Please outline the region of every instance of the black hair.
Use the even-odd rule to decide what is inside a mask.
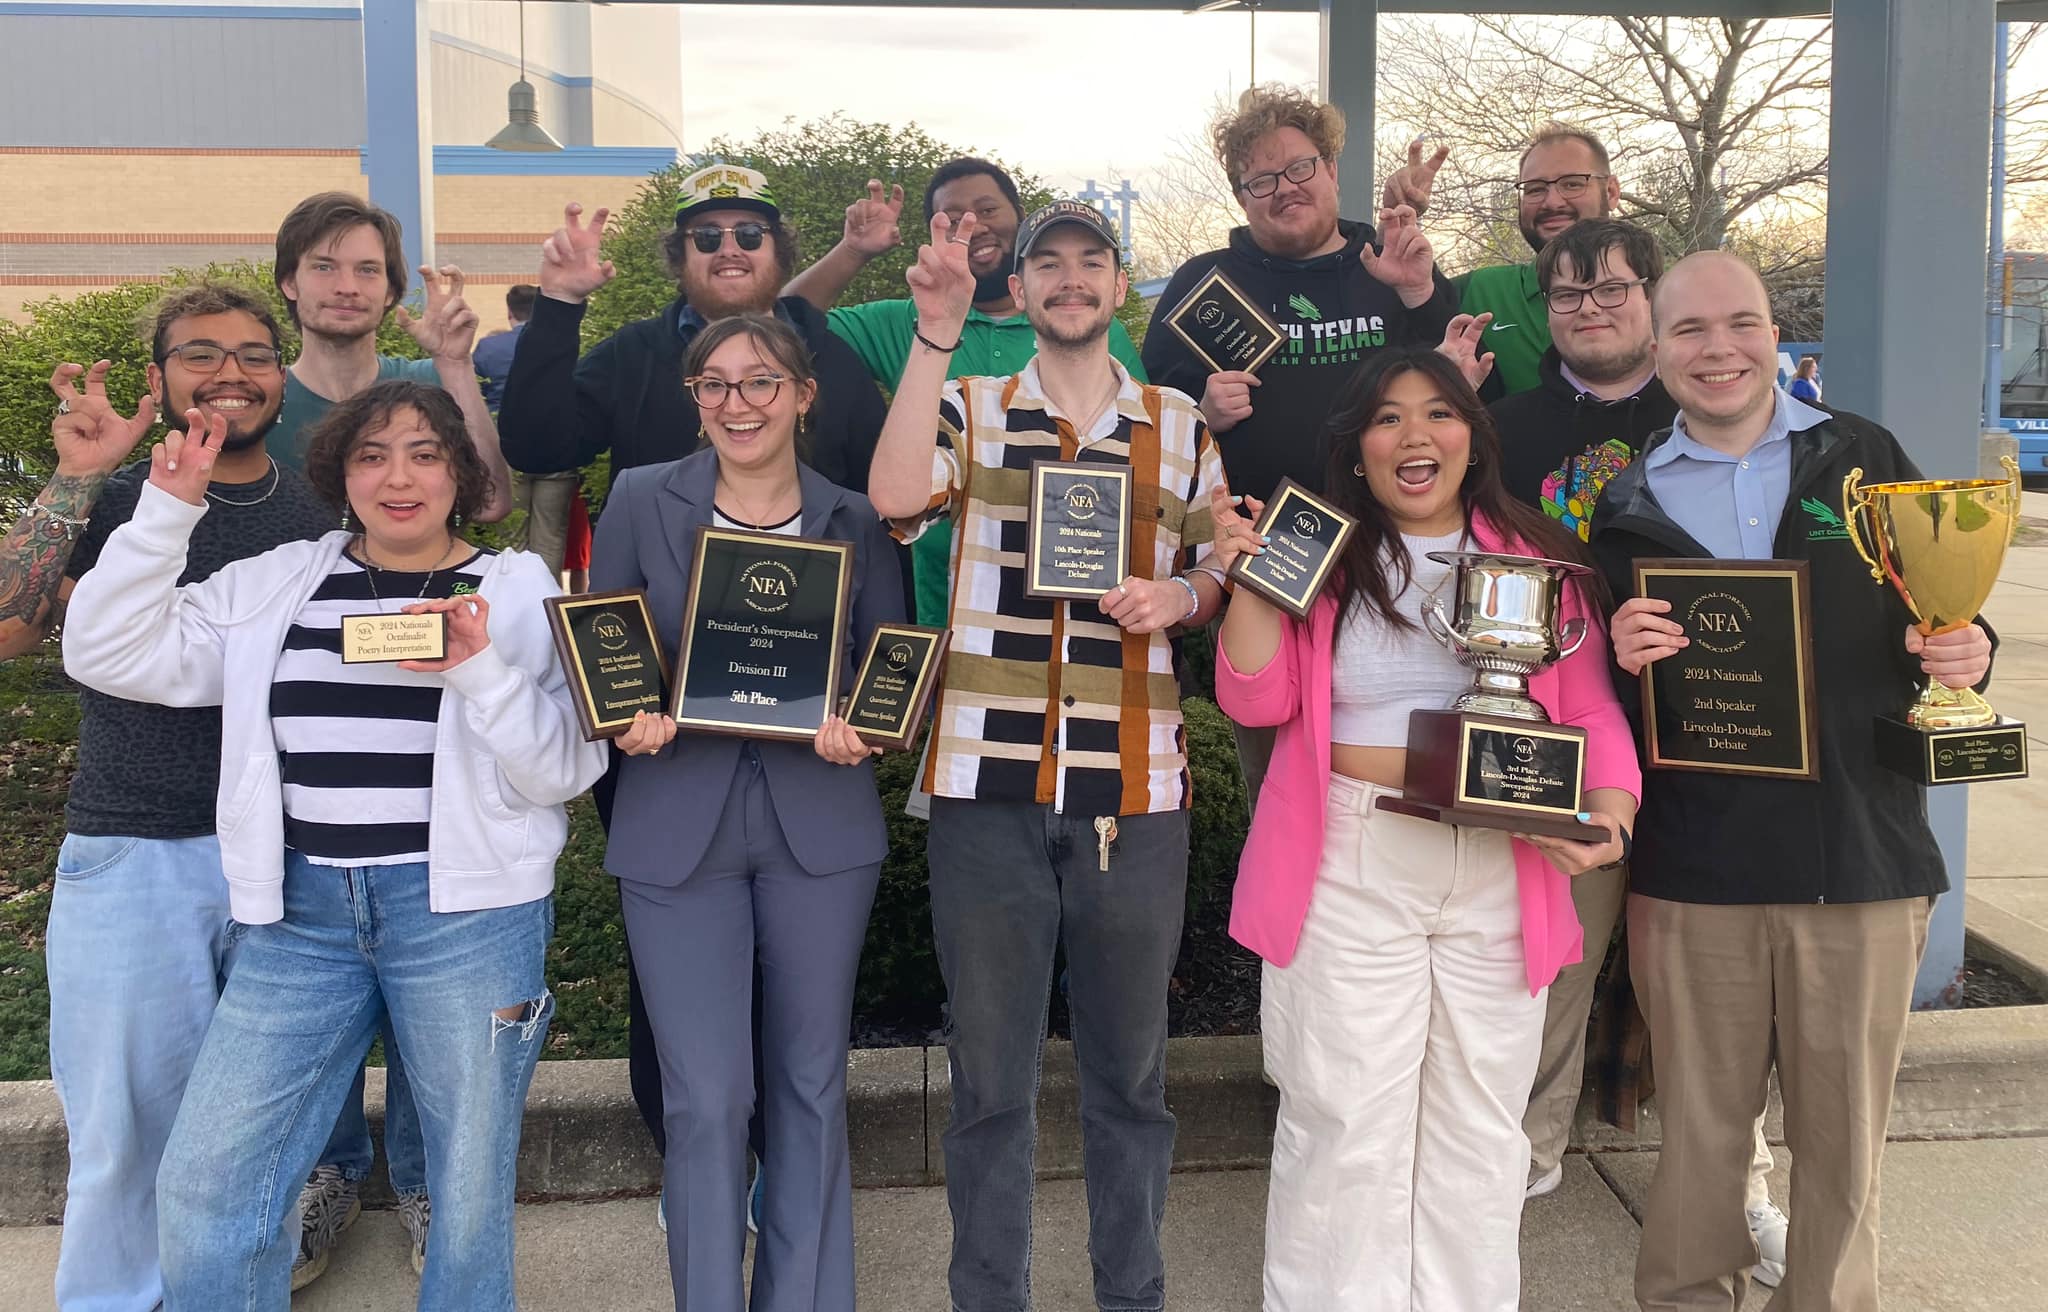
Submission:
[[[1547,293],[1557,275],[1561,258],[1568,256],[1580,279],[1597,282],[1603,257],[1608,250],[1619,250],[1631,269],[1651,288],[1664,274],[1664,254],[1655,236],[1644,228],[1625,221],[1606,218],[1590,218],[1577,221],[1544,244],[1536,258],[1539,288]]]
[[[960,157],[941,165],[933,174],[926,186],[924,194],[924,217],[928,227],[935,214],[935,195],[940,188],[959,179],[974,176],[989,176],[1016,211],[1021,222],[1025,211],[1017,185],[1009,173],[999,165],[980,157]]]

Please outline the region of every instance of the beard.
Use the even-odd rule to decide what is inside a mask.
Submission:
[[[1588,382],[1599,384],[1616,383],[1630,377],[1646,366],[1651,358],[1650,345],[1646,342],[1633,349],[1619,346],[1612,350],[1594,353],[1576,360],[1566,360],[1574,373]]]
[[[757,277],[744,280],[720,280],[707,271],[701,274],[694,270],[687,270],[680,282],[680,289],[687,303],[708,321],[748,313],[772,313],[779,289],[772,280]]]
[[[222,452],[239,452],[260,445],[281,418],[281,402],[264,417],[250,422],[245,429],[242,421],[231,421],[221,447]],[[183,408],[169,406],[165,398],[159,397],[158,402],[166,427],[174,431],[190,435]]]
[[[1011,300],[1010,267],[1015,263],[1011,253],[1005,252],[994,270],[986,274],[976,275],[973,302],[979,304],[1000,300]]]
[[[1091,322],[1077,327],[1055,320],[1045,306],[1026,306],[1026,316],[1041,344],[1058,349],[1074,349],[1087,347],[1105,338],[1114,312],[1098,300],[1095,307],[1100,311]]]

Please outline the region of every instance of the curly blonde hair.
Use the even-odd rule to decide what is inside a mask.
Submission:
[[[1235,112],[1220,115],[1211,125],[1212,147],[1234,193],[1240,185],[1251,151],[1260,138],[1290,126],[1304,132],[1325,160],[1334,160],[1343,150],[1346,129],[1344,114],[1336,106],[1319,101],[1299,89],[1279,84],[1254,84],[1239,96]]]

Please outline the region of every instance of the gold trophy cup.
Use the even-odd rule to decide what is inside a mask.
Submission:
[[[1927,637],[1969,626],[1988,598],[2019,520],[2021,483],[2017,462],[2003,456],[2007,479],[1907,481],[1862,485],[1860,467],[1844,478],[1843,493],[1849,539],[1878,582],[1889,580]],[[1886,765],[1930,785],[2026,775],[2025,726],[1999,714],[1972,688],[1952,689],[1930,678],[1901,718],[1880,716],[1876,728],[1878,758]]]

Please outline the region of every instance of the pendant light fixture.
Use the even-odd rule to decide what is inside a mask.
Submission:
[[[519,2],[520,58],[520,78],[510,88],[508,98],[508,124],[486,143],[489,148],[519,152],[550,152],[564,149],[561,143],[540,125],[535,89],[525,76],[524,1]]]

